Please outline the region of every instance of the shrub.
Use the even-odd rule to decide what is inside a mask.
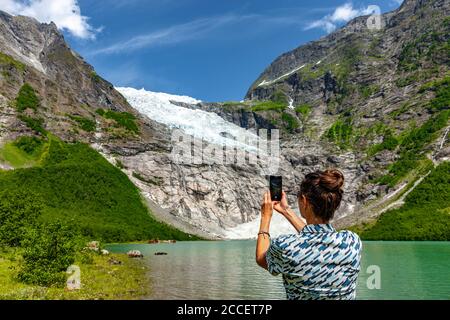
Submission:
[[[307,104],[304,104],[300,105],[295,108],[295,112],[302,115],[304,118],[308,116],[311,111],[311,106]]]
[[[28,229],[33,227],[36,223],[37,219],[41,213],[42,205],[40,198],[36,194],[29,190],[17,189],[9,190],[7,189],[0,192],[0,244],[10,246],[19,246],[25,235]]]
[[[69,118],[77,122],[81,129],[87,132],[91,132],[95,131],[96,127],[96,125],[95,121],[92,120],[84,117],[72,115],[69,115]]]
[[[360,88],[360,92],[363,98],[366,99],[373,95],[375,93],[379,91],[380,89],[381,88],[377,85],[367,85],[369,86],[364,86]]]
[[[348,147],[351,141],[352,133],[353,133],[353,129],[350,118],[346,118],[344,119],[340,119],[335,122],[325,133],[326,138],[331,141],[334,142],[339,146],[344,149]]]
[[[23,112],[25,109],[29,108],[34,110],[38,110],[37,109],[39,105],[39,100],[32,86],[27,83],[25,83],[20,89],[16,98],[16,106],[19,112]]]
[[[136,118],[133,114],[126,112],[118,112],[110,110],[98,109],[95,112],[105,118],[114,120],[118,126],[122,127],[131,132],[138,133],[139,129],[137,124],[135,120],[136,120]]]
[[[102,78],[94,71],[91,71],[90,76],[91,74],[91,79],[95,82],[100,82]]]
[[[44,129],[43,125],[44,121],[42,118],[35,118],[27,116],[21,114],[21,115],[18,116],[19,119],[24,122],[27,126],[28,127],[38,133],[40,133],[43,135],[44,135],[48,132]]]
[[[393,135],[391,131],[389,129],[383,138],[383,142],[380,143],[372,146],[369,148],[368,153],[371,157],[372,156],[379,152],[383,150],[394,150],[397,146],[399,142],[397,138]]]
[[[24,248],[23,257],[23,262],[18,273],[18,277],[22,282],[44,286],[50,286],[55,285],[60,286],[64,284],[66,277],[65,271],[75,260],[77,245],[76,235],[70,227],[58,221],[40,225],[37,229],[29,229],[25,239],[21,242]]]
[[[15,141],[14,140],[14,145],[21,150],[30,155],[33,155],[38,149],[42,147],[44,143],[43,140],[33,136],[23,136]]]
[[[286,95],[283,91],[279,90],[278,90],[272,94],[270,98],[270,100],[276,103],[282,104],[284,105],[288,104],[288,99]]]
[[[285,125],[286,130],[290,132],[292,132],[297,128],[299,127],[299,123],[297,119],[289,113],[283,112],[281,117]]]

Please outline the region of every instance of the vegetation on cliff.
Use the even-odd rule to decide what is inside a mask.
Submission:
[[[400,208],[384,212],[373,225],[367,225],[360,229],[355,229],[364,240],[435,240],[450,241],[450,206],[449,202],[450,196],[450,162],[444,162],[430,172],[429,174],[411,193],[406,196],[404,205]]]

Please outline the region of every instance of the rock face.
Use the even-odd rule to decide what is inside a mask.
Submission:
[[[388,129],[400,135],[413,119],[419,125],[431,117],[425,103],[434,97],[434,93],[420,90],[422,84],[443,77],[448,70],[448,52],[442,51],[449,38],[449,1],[432,1],[406,0],[398,10],[384,15],[385,28],[378,31],[367,30],[366,17],[358,17],[343,28],[319,40],[300,47],[279,57],[261,75],[250,88],[243,103],[202,103],[194,105],[175,103],[184,107],[212,112],[237,125],[249,129],[282,129],[280,171],[291,205],[295,206],[297,189],[304,175],[314,170],[337,167],[344,172],[346,193],[344,201],[335,219],[341,228],[364,220],[367,203],[377,201],[396,189],[373,183],[373,179],[386,171],[386,167],[398,158],[396,150],[385,150],[370,156],[367,151],[372,144],[382,142]],[[112,163],[118,165],[141,190],[155,216],[185,231],[213,238],[223,237],[225,230],[253,220],[259,215],[261,195],[267,188],[267,181],[261,173],[262,164],[238,164],[186,164],[173,162],[171,137],[172,129],[136,112],[112,85],[97,75],[91,66],[69,48],[54,24],[41,24],[31,18],[15,17],[0,11],[0,144],[21,135],[34,133],[17,117],[17,110],[10,106],[24,82],[31,84],[39,94],[41,106],[35,113],[44,120],[45,128],[66,141],[83,141],[91,144]],[[139,129],[138,133],[123,132],[112,126],[110,121],[95,114],[98,108],[134,113]],[[72,119],[73,115],[88,118],[97,124],[94,132],[82,131]],[[444,138],[442,143],[431,143],[437,161],[448,157],[448,139]],[[260,102],[271,99],[276,108],[272,110]],[[369,217],[375,217],[380,211],[373,205]],[[350,133],[341,134],[346,127],[351,127]],[[339,128],[329,134],[329,127]]]

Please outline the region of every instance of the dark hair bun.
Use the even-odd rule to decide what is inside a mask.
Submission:
[[[342,191],[343,183],[344,185],[344,177],[341,171],[340,171],[336,169],[330,169],[322,172],[319,182],[319,185],[324,189],[330,192],[335,192]]]

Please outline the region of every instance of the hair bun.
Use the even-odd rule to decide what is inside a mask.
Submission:
[[[331,169],[323,171],[319,181],[319,185],[323,188],[330,192],[335,192],[342,191],[342,189],[344,182],[344,177],[341,171],[340,171],[336,169]]]

